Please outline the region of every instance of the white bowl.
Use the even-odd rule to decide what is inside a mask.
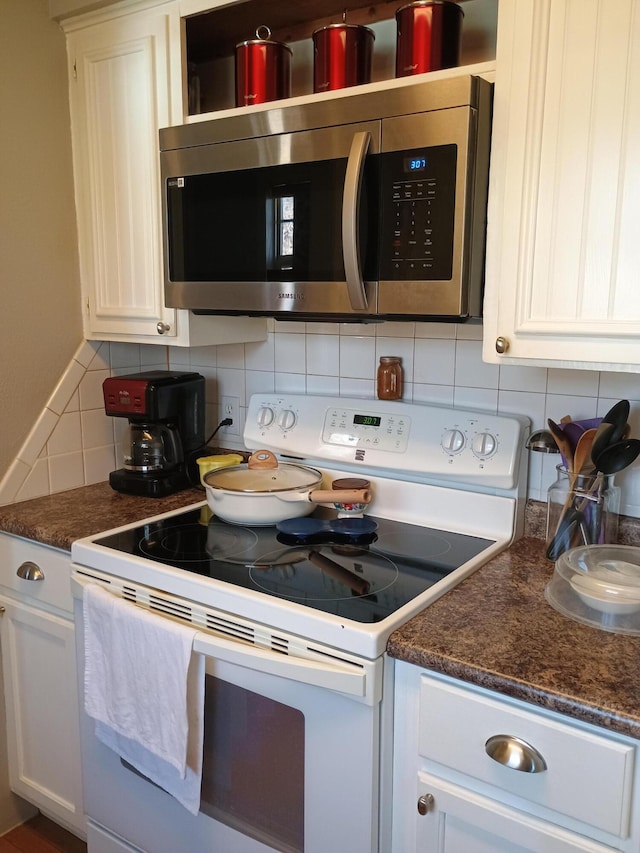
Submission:
[[[640,588],[636,585],[628,585],[615,579],[615,576],[608,574],[600,574],[596,572],[586,574],[576,573],[570,580],[575,589],[576,585],[584,591],[597,597],[610,598],[616,600],[621,599],[640,602]]]
[[[640,610],[640,598],[627,596],[619,593],[606,592],[598,589],[592,584],[584,584],[584,577],[575,576],[569,581],[572,588],[585,605],[593,609],[609,615],[624,615],[634,613]]]

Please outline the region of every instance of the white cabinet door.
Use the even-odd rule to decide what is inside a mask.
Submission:
[[[85,322],[87,337],[101,338],[123,334],[161,340],[156,324],[167,324],[166,340],[175,335],[175,311],[164,309],[159,187],[158,128],[171,124],[170,98],[169,33],[171,5],[120,16],[74,31],[68,38],[68,51],[71,68],[70,93],[81,269],[86,313]]]
[[[637,853],[639,847],[637,814],[640,803],[635,741],[441,675],[427,672],[409,663],[395,661],[392,853],[579,853],[602,853],[613,850]],[[490,739],[500,732],[513,749],[507,761],[486,749]],[[516,767],[517,745],[528,758],[537,753],[545,766],[526,772]]]
[[[640,109],[640,1],[630,0],[511,0],[500,4],[499,11],[484,318],[484,359],[496,363],[529,363],[640,371],[640,289],[637,284],[640,265]]]
[[[70,100],[81,277],[83,291],[85,336],[90,339],[181,345],[225,344],[266,339],[266,322],[260,318],[196,317],[189,312],[164,307],[159,151],[158,128],[182,122],[182,94],[180,48],[180,21],[177,2],[159,3],[120,3],[110,10],[65,21],[70,80]]]
[[[10,783],[13,791],[38,807],[48,816],[80,835],[85,835],[85,823],[82,806],[82,791],[74,632],[73,622],[8,597],[1,596],[2,614],[0,620],[0,636],[6,708]]]
[[[418,794],[420,807],[424,814],[420,814],[416,808],[416,851],[428,851],[432,853],[605,853],[612,849],[548,823],[543,822],[425,773],[419,773]]]

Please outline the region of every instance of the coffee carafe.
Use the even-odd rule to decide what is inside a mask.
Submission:
[[[150,497],[162,497],[188,487],[192,484],[189,467],[193,456],[204,444],[204,377],[197,373],[160,370],[107,378],[103,384],[105,410],[108,415],[127,418],[129,422],[123,436],[121,448],[123,467],[110,473],[109,482],[113,489],[125,493]]]
[[[127,470],[145,473],[157,472],[170,470],[183,462],[184,456],[178,431],[176,426],[154,423],[139,423],[131,422],[124,434],[122,444],[123,467]]]

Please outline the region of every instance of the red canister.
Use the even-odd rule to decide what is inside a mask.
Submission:
[[[464,14],[460,6],[452,0],[417,0],[399,8],[396,12],[397,32],[396,67],[396,77],[406,76],[453,67],[459,64],[462,26]]]
[[[334,90],[370,82],[373,50],[374,34],[372,30],[364,26],[342,23],[329,25],[313,32],[314,56],[314,93]]]
[[[236,107],[258,104],[289,97],[291,89],[291,49],[283,43],[271,40],[271,31],[267,26],[261,26],[256,31],[256,39],[242,42],[236,45],[235,65],[236,75]]]

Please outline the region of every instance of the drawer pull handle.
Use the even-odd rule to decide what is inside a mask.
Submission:
[[[500,734],[491,737],[486,741],[485,748],[487,755],[497,762],[507,767],[523,772],[536,773],[545,771],[547,767],[545,759],[533,746],[514,736]]]
[[[21,564],[17,570],[17,576],[22,579],[32,581],[40,581],[44,580],[45,575],[39,566],[33,562],[29,561],[26,561]]]

